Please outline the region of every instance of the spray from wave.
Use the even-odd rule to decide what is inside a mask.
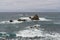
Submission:
[[[16,32],[17,37],[20,36],[20,37],[29,38],[36,39],[34,38],[39,38],[43,40],[43,39],[46,40],[59,40],[60,38],[60,34],[58,33],[53,33],[55,32],[51,33],[47,33],[44,31],[39,27],[39,29],[33,28],[31,29],[30,27],[32,26],[29,26],[25,28],[30,28],[25,30],[20,30],[17,34]],[[36,26],[40,26],[38,25],[33,25]]]

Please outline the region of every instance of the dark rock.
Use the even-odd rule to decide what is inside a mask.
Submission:
[[[21,21],[21,19],[18,19],[18,21]]]
[[[10,22],[13,22],[13,20],[10,20]]]
[[[29,27],[32,28],[34,27]]]
[[[30,16],[29,18],[31,18]]]
[[[18,21],[27,21],[24,19],[18,19]]]
[[[39,18],[37,14],[34,16],[32,17],[34,18],[28,17],[32,20],[39,20]]]
[[[24,18],[22,21],[26,21]]]

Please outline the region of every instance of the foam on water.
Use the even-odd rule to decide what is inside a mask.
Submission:
[[[29,28],[29,29],[26,29],[26,30],[22,30],[22,31],[20,31],[17,33],[17,36],[22,36],[22,37],[35,37],[35,36],[42,36],[40,33],[42,33],[42,31],[39,30],[34,28],[34,29],[30,29],[30,26],[27,27],[26,28]],[[36,26],[40,26],[40,25],[36,25]],[[35,25],[34,25],[35,26]],[[40,35],[39,34],[40,34]]]
[[[0,24],[11,24],[22,23],[24,21],[21,21],[13,20],[13,22],[5,21],[1,21]]]
[[[37,28],[31,29],[26,29],[31,27],[32,26],[29,26],[28,27],[27,26],[25,30],[21,30],[17,32],[19,33],[16,33],[16,37],[29,38],[34,38],[32,39],[37,38],[41,38],[38,40],[42,39],[40,40],[60,40],[60,33],[53,32],[49,33],[46,33],[46,32],[41,29],[43,28],[35,29]],[[0,33],[5,34],[7,33],[5,32],[0,32]],[[37,24],[36,25],[32,25],[35,26],[41,26]],[[18,39],[17,38],[17,40],[18,40]],[[28,40],[29,40],[29,39],[28,38]]]
[[[0,24],[12,24],[21,23],[25,21],[21,21],[13,20],[13,22],[5,21],[1,21]],[[39,20],[33,20],[34,21],[52,21],[49,19],[43,18],[39,18]],[[24,19],[28,22],[33,21],[30,19],[28,18],[30,17],[22,17],[19,19]]]
[[[32,30],[22,30],[24,31],[20,31],[18,35],[17,33],[17,36],[26,37],[31,38],[38,37],[48,39],[53,40],[51,39],[56,40],[60,40],[60,34],[59,33],[49,34],[47,33],[43,34],[43,32],[38,30],[30,31]]]
[[[50,19],[42,18],[38,18],[41,20],[38,21],[53,21]]]
[[[52,20],[40,17],[39,18],[38,22],[39,21],[52,21]],[[32,20],[28,18],[30,17],[22,17],[19,19],[27,19],[25,20],[30,21]],[[34,21],[36,21],[35,19]]]
[[[59,40],[60,38],[60,34],[58,33],[53,33],[49,34],[51,33],[46,33],[46,32],[40,29],[28,29],[24,30],[20,30],[16,35],[22,37],[32,37],[30,38],[38,37],[42,37],[46,39],[48,39]],[[28,27],[27,26],[27,28],[28,28]]]
[[[22,17],[19,19],[24,19],[28,21],[29,22],[32,20],[28,18],[30,17]]]
[[[23,30],[18,32],[17,36],[21,36],[21,37],[36,37],[36,36],[39,37],[39,36],[44,36],[41,34],[43,32],[35,29],[35,30]],[[40,32],[41,32],[41,33]]]

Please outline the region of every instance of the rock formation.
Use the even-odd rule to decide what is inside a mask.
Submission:
[[[39,18],[37,14],[35,16],[31,17],[28,17],[32,20],[39,20]]]

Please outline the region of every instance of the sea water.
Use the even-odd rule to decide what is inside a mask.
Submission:
[[[13,36],[9,37],[5,37],[7,36],[2,37],[0,34],[0,39],[2,40],[2,38],[5,38],[7,40],[60,40],[60,13],[58,12],[1,12],[0,15],[0,33],[4,34],[3,33],[10,35],[11,34],[14,36],[15,33],[16,35],[16,37],[12,37]],[[28,17],[33,16],[35,15],[36,13],[38,15],[40,20],[36,21],[35,20],[33,21],[28,18]],[[40,25],[39,29],[40,28],[41,29],[37,30],[36,29],[30,30],[32,29],[28,29],[26,28],[34,25]],[[27,21],[16,21],[20,18],[25,19],[27,19]],[[13,22],[9,22],[9,20],[13,20]]]

